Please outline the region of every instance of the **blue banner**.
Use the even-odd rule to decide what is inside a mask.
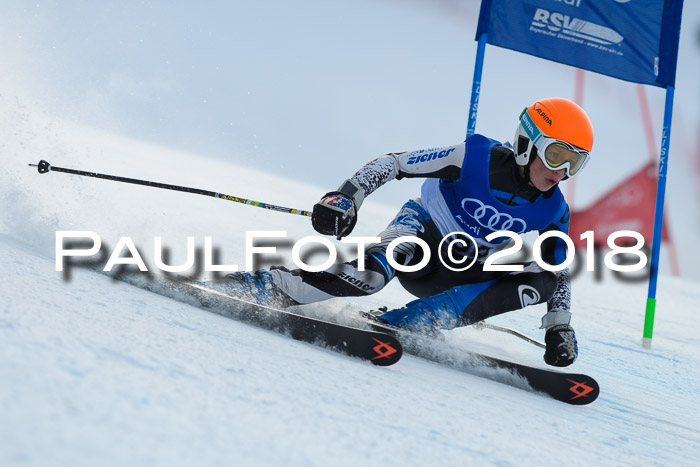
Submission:
[[[682,0],[482,0],[476,40],[485,32],[489,44],[525,53],[632,82],[663,87],[675,85],[675,78],[682,6]]]

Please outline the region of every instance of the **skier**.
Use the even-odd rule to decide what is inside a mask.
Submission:
[[[375,312],[374,319],[392,326],[427,332],[474,324],[486,318],[534,304],[547,303],[547,312],[542,318],[546,347],[544,359],[548,365],[567,366],[576,361],[578,350],[574,331],[570,324],[570,281],[568,269],[552,272],[545,270],[534,262],[526,263],[521,271],[491,271],[483,265],[488,257],[508,245],[507,237],[485,240],[490,233],[505,230],[520,234],[537,230],[541,234],[552,230],[568,234],[569,210],[557,183],[579,173],[589,160],[593,142],[592,125],[584,110],[572,101],[561,98],[541,99],[522,111],[512,146],[475,133],[463,143],[443,148],[386,154],[366,164],[336,191],[328,193],[313,207],[312,224],[319,233],[340,238],[350,234],[357,221],[357,213],[366,197],[389,180],[416,177],[425,178],[419,198],[406,202],[385,230],[377,236],[382,240],[365,248],[364,270],[358,267],[358,260],[334,265],[321,273],[275,267],[251,273],[229,274],[223,286],[227,293],[263,304],[283,307],[316,302],[336,297],[362,296],[378,292],[396,276],[407,291],[419,298],[400,308]],[[431,256],[428,264],[416,272],[403,272],[391,266],[387,258],[387,247],[392,240],[404,236],[416,236],[429,244]],[[404,266],[417,265],[424,257],[423,250],[415,243],[400,243],[393,251],[393,260]],[[542,243],[542,257],[549,265],[560,265],[566,257],[566,243],[555,236]],[[467,233],[476,241],[452,244],[463,248],[452,249],[453,268],[449,268],[438,258],[450,258],[445,253],[447,242],[440,241],[447,236],[457,237],[456,232]],[[465,271],[454,271],[465,259],[476,263]]]

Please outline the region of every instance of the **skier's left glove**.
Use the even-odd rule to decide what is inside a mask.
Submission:
[[[548,329],[545,335],[546,351],[544,355],[545,362],[549,365],[563,367],[570,365],[576,360],[578,353],[577,342],[573,328],[567,324],[560,324],[552,326]]]
[[[312,217],[312,224],[315,230],[320,233],[326,235],[333,235],[339,239],[350,234],[354,227],[357,221],[357,213],[364,199],[364,191],[358,183],[349,178],[337,191],[327,193],[313,208]]]

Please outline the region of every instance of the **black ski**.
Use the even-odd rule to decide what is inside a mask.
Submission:
[[[141,288],[206,309],[211,312],[285,335],[297,340],[321,346],[354,357],[366,360],[378,366],[389,366],[399,361],[403,352],[401,344],[397,338],[381,330],[362,329],[313,318],[274,308],[263,306],[235,298],[216,290],[208,288],[198,283],[184,279],[173,280],[161,279],[146,281],[125,277],[119,279]]]
[[[468,373],[527,390],[542,393],[557,400],[574,405],[584,405],[592,402],[599,396],[599,385],[595,379],[587,375],[533,367],[473,352],[458,351],[447,351],[440,341],[431,336],[403,330],[369,320],[370,326],[376,330],[380,330],[400,339],[404,346],[404,351],[408,354],[435,362]],[[493,372],[488,369],[506,369],[508,373],[505,377],[501,372]],[[361,314],[367,318],[366,313]]]

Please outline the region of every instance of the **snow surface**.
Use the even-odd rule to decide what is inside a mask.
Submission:
[[[700,446],[700,337],[697,230],[700,223],[697,186],[698,68],[696,40],[700,3],[686,1],[682,31],[667,200],[684,279],[670,277],[664,249],[652,350],[640,347],[647,282],[623,283],[605,271],[601,282],[588,272],[574,279],[572,323],[579,339],[580,357],[570,370],[595,376],[601,386],[601,397],[590,406],[576,407],[405,355],[396,366],[382,368],[163,298],[74,265],[65,273],[55,272],[55,231],[88,230],[99,234],[107,256],[120,237],[130,236],[149,266],[153,265],[153,238],[161,235],[174,265],[184,262],[186,237],[212,238],[223,264],[243,264],[245,230],[287,230],[289,242],[259,265],[290,264],[290,242],[312,233],[308,219],[200,196],[53,173],[40,175],[26,165],[43,159],[60,166],[201,188],[305,210],[367,160],[385,152],[451,144],[463,139],[474,54],[473,34],[478,2],[327,2],[226,2],[226,14],[215,15],[195,3],[171,8],[170,2],[141,5],[105,2],[9,2],[0,20],[3,72],[0,79],[0,466],[9,465],[564,465],[696,465]],[[588,73],[583,103],[596,125],[596,158],[577,181],[577,206],[587,204],[647,161],[635,86]],[[502,140],[512,137],[512,118],[528,101],[547,95],[573,96],[573,72],[570,68],[488,47],[477,130]],[[506,334],[459,328],[446,334],[450,349],[476,350],[542,367],[542,350]],[[394,216],[399,200],[416,195],[419,182],[407,180],[383,188],[364,203],[354,236],[374,236]],[[403,304],[412,298],[396,283],[374,296],[311,306],[304,312],[341,321],[370,306]],[[539,306],[492,319],[541,339]],[[663,92],[648,90],[658,139]],[[533,80],[513,85],[513,71],[534,68]]]
[[[468,464],[503,465],[618,464],[693,465],[700,446],[699,316],[696,308],[700,295],[697,283],[661,276],[653,349],[644,351],[640,344],[645,285],[580,278],[575,283],[573,307],[581,354],[572,370],[593,375],[602,386],[600,398],[590,406],[576,407],[408,356],[386,369],[303,343],[158,296],[80,267],[71,267],[66,275],[55,271],[54,238],[56,230],[93,230],[102,237],[107,255],[119,236],[130,236],[151,265],[153,235],[161,235],[172,250],[173,265],[184,258],[184,236],[212,236],[226,261],[243,263],[242,231],[287,228],[291,237],[309,235],[308,219],[214,199],[56,173],[39,175],[25,166],[28,154],[40,153],[45,134],[18,141],[2,170],[2,233],[0,237],[2,300],[0,307],[0,465],[461,465]],[[137,166],[141,177],[225,191],[227,187],[280,204],[309,206],[320,190],[238,166],[201,158],[33,115],[32,122],[60,137],[64,166],[80,165],[81,155],[100,153],[91,159],[92,169],[115,174]],[[446,334],[448,346],[481,351],[542,367],[542,350],[506,334],[459,328]],[[337,299],[309,311],[337,318],[370,306],[402,303],[410,298],[396,283],[375,296],[355,301]],[[537,328],[543,308],[533,307],[492,320],[542,338]],[[363,209],[358,235],[378,231],[393,212],[369,199]]]

